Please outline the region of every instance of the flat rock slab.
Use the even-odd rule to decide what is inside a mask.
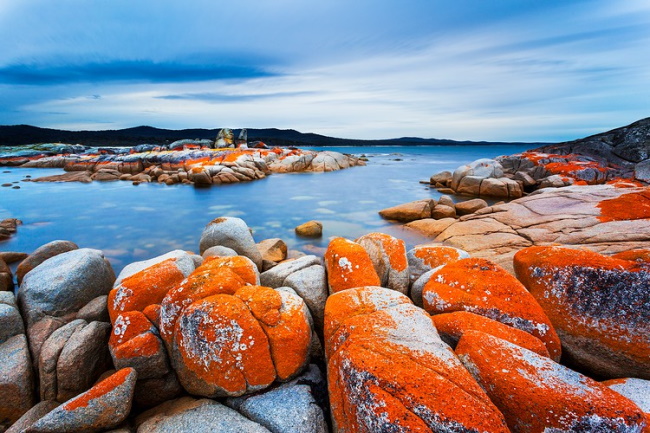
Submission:
[[[650,213],[644,205],[650,187],[640,188],[620,188],[610,185],[593,185],[545,189],[508,203],[480,209],[477,213],[465,216],[450,225],[436,237],[436,241],[465,250],[473,257],[489,258],[513,273],[512,257],[520,249],[531,246],[560,244],[584,248],[604,254],[611,254],[634,249],[650,247]],[[632,206],[618,206],[626,203],[625,196],[634,198],[633,202],[637,203],[635,212]],[[623,207],[613,214],[611,208]]]

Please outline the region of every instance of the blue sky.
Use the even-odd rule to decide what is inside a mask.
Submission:
[[[478,140],[551,141],[574,139],[627,124],[650,115],[650,3],[646,0],[452,0],[346,0],[311,1],[299,0],[175,1],[165,0],[1,0],[0,9],[0,124],[24,124],[66,129],[114,129],[142,125],[170,128],[271,127],[288,128],[346,138],[389,138],[407,136]]]

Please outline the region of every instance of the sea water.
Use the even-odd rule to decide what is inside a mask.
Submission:
[[[46,243],[55,240],[70,240],[80,246],[102,250],[117,272],[131,262],[150,258],[178,248],[197,252],[202,229],[213,219],[224,215],[243,218],[252,229],[256,241],[271,238],[282,238],[290,248],[308,253],[323,254],[331,236],[341,236],[353,239],[370,232],[379,231],[404,239],[409,246],[428,241],[418,234],[380,218],[377,211],[391,206],[415,200],[441,197],[438,192],[419,182],[441,171],[454,169],[479,158],[488,158],[524,151],[528,146],[462,145],[458,146],[342,147],[319,148],[315,150],[331,150],[368,157],[367,165],[328,173],[273,174],[262,180],[203,188],[197,188],[187,185],[141,184],[136,186],[124,181],[81,183],[40,183],[23,181],[29,176],[33,178],[62,173],[59,169],[0,168],[0,184],[14,183],[21,188],[0,187],[0,219],[17,218],[24,222],[9,241],[0,242],[0,251],[18,251],[29,252]],[[317,220],[323,223],[323,237],[318,239],[298,238],[294,232],[295,226],[310,220]]]

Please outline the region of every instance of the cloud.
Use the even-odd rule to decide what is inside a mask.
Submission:
[[[286,91],[284,92],[265,93],[245,94],[228,94],[204,92],[202,93],[189,93],[155,96],[156,99],[175,100],[200,101],[219,103],[228,102],[245,102],[258,101],[264,99],[270,99],[291,98],[301,96],[311,96],[316,94],[319,92],[311,91]]]
[[[191,82],[215,80],[247,79],[274,76],[278,74],[253,66],[229,65],[206,63],[198,63],[194,64],[171,62],[155,62],[148,60],[131,61],[126,59],[113,61],[79,64],[54,65],[30,64],[17,64],[0,67],[0,83],[43,86],[88,82],[96,83],[127,82],[143,82],[156,83],[179,82]]]

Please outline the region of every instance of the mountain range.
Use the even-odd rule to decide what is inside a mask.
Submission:
[[[165,144],[181,139],[215,139],[220,129],[193,129],[173,130],[144,126],[115,130],[85,131],[71,131],[43,128],[27,125],[12,125],[10,126],[0,126],[0,146],[10,146],[39,143],[58,143],[79,144],[96,147],[128,147],[140,144]],[[270,145],[306,147],[327,146],[428,145],[485,145],[524,144],[535,147],[549,143],[528,143],[472,141],[458,141],[445,139],[406,137],[391,139],[367,140],[337,138],[311,133],[304,133],[291,129],[285,130],[273,128],[265,129],[247,129],[249,142],[260,141]],[[236,138],[239,134],[240,129],[233,129]]]

